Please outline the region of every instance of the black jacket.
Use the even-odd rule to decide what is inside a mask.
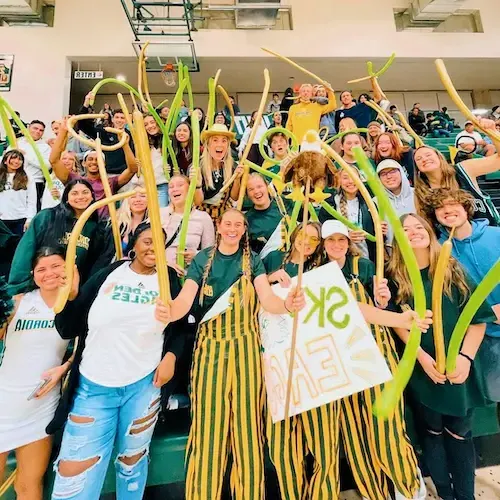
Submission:
[[[68,384],[61,397],[53,419],[46,428],[47,434],[53,434],[64,426],[71,409],[76,390],[79,384],[80,373],[79,368],[88,332],[88,317],[90,309],[96,298],[101,287],[112,272],[127,261],[123,260],[114,263],[94,275],[82,286],[76,299],[68,302],[62,312],[55,316],[55,327],[63,339],[74,339],[78,337],[78,345],[70,372]],[[164,331],[163,355],[167,352],[173,352],[178,360],[182,357],[186,337],[184,333],[189,327],[187,323],[187,316],[181,320],[168,325]],[[179,294],[181,287],[180,282],[174,270],[168,267],[172,298]],[[162,408],[165,408],[168,398],[176,384],[176,374],[171,381],[162,387]]]
[[[85,134],[94,139],[99,135],[102,145],[113,145],[119,142],[118,135],[106,131],[104,125],[95,125],[94,120],[82,120],[78,122],[80,128]],[[127,168],[125,156],[122,148],[115,151],[106,151],[104,152],[106,163],[106,171],[110,174],[120,174]],[[81,114],[86,114],[91,112],[88,107],[82,106],[79,112]],[[129,131],[126,128],[125,130],[129,135],[129,144],[133,152],[134,150],[134,145]]]

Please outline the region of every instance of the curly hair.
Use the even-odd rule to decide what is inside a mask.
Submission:
[[[462,205],[466,212],[470,221],[472,219],[475,211],[474,197],[469,193],[461,189],[439,188],[433,190],[426,199],[426,204],[423,208],[426,218],[434,224],[437,224],[438,222],[435,216],[435,210],[444,206],[447,201],[451,201]]]

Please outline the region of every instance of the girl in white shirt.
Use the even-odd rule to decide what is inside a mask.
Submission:
[[[256,133],[248,156],[248,160],[260,166],[265,162],[259,150],[259,144],[263,136],[268,130],[263,120],[259,125]],[[241,158],[249,140],[252,130],[255,125],[255,120],[257,116],[257,111],[254,111],[251,116],[250,122],[244,132],[242,138],[238,147],[238,152],[239,158]]]
[[[28,176],[24,168],[24,155],[18,150],[14,150],[9,151],[4,155],[0,164],[0,218],[9,229],[15,234],[22,235],[29,223],[36,213],[36,189],[35,184]]]
[[[41,205],[42,209],[50,208],[54,207],[60,203],[65,185],[56,175],[53,171],[51,175],[53,182],[53,187],[50,191],[46,185],[42,196]],[[64,151],[56,161],[60,161],[63,166],[70,172],[78,174],[80,170],[80,164],[75,152],[69,151]]]

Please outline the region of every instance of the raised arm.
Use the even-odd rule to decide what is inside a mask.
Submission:
[[[128,139],[123,148],[127,167],[118,177],[118,184],[119,188],[120,188],[127,184],[138,171],[137,161],[133,152],[130,146],[130,142]],[[130,138],[127,133],[128,138]]]
[[[60,130],[50,154],[49,161],[57,178],[64,184],[68,183],[69,176],[69,172],[66,167],[62,164],[61,156],[64,151],[66,147],[67,142],[68,132],[66,124],[66,120],[62,120]]]
[[[337,107],[336,97],[334,91],[328,88],[327,89],[328,104],[323,105],[321,110],[321,114],[326,114],[335,111]]]
[[[93,120],[89,119],[90,120],[80,120],[78,123],[80,130],[90,137],[94,139],[97,137],[98,131],[95,126]],[[94,96],[90,91],[86,96],[82,107],[80,110],[80,114],[89,114],[90,101]]]

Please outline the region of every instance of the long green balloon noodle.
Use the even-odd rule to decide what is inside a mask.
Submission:
[[[396,53],[392,53],[390,57],[384,66],[377,72],[373,74],[373,76],[378,77],[382,76],[389,68],[391,66],[394,61],[396,57]],[[373,73],[373,64],[370,62],[371,67]]]
[[[247,164],[254,170],[260,174],[280,182],[283,182],[281,176],[268,170],[261,167],[248,160],[246,160],[245,164]]]
[[[344,217],[341,213],[336,210],[329,204],[325,201],[321,202],[321,206],[325,211],[348,227],[349,228],[354,231],[363,231],[365,238],[370,241],[375,242],[376,240],[375,236],[374,236],[369,233],[365,231],[359,226],[352,222],[348,219]]]
[[[189,75],[189,68],[186,66],[184,66],[184,77],[186,80],[186,89],[188,96],[188,100],[189,108],[192,112],[194,109],[194,102],[191,83]]]
[[[446,364],[446,373],[453,373],[456,368],[456,361],[468,328],[474,316],[479,308],[486,300],[489,295],[500,282],[500,258],[490,270],[479,284],[471,296],[459,317],[452,333],[448,349]]]
[[[192,164],[193,174],[191,177],[188,193],[186,198],[184,212],[179,237],[179,241],[177,257],[177,264],[184,270],[185,261],[184,254],[186,246],[187,231],[195,193],[198,180],[200,153],[200,148],[195,146],[194,145],[192,155]],[[200,134],[199,121],[196,114],[192,113],[191,116],[191,127],[193,138],[193,144],[198,146],[200,139]]]
[[[179,85],[173,100],[171,104],[170,110],[165,126],[169,134],[173,133],[175,127],[181,105],[182,98],[187,84],[182,67],[181,66],[179,74],[181,75],[181,80],[179,81]]]
[[[166,178],[169,179],[170,174],[166,166],[168,162],[168,156],[170,156],[174,170],[176,165],[178,169],[177,159],[167,132],[166,134],[165,124],[155,109],[151,104],[144,101],[144,102],[150,114],[152,115],[163,134],[162,144],[163,166]],[[112,78],[108,78],[100,81],[95,85],[91,92],[96,95],[98,92],[104,85],[112,83],[123,87],[133,94],[142,103],[142,97],[137,90],[125,82]],[[90,104],[94,104],[92,100]]]
[[[5,110],[3,104],[0,104],[0,117],[7,136],[8,141],[10,148],[17,148],[17,142],[14,130],[8,118],[7,112]]]
[[[327,144],[329,144],[336,140],[336,139],[340,139],[345,135],[352,133],[368,133],[368,129],[366,128],[356,128],[341,132],[340,132],[335,135],[324,142]]]
[[[6,109],[21,131],[26,139],[33,149],[36,156],[41,169],[43,175],[46,181],[47,187],[50,191],[53,187],[53,182],[50,174],[49,169],[44,160],[35,142],[32,138],[27,128],[14,111],[5,99],[0,96],[0,106]]]
[[[318,216],[314,207],[312,203],[307,204],[309,205],[310,220],[313,222],[319,222]]]
[[[404,259],[412,286],[415,310],[422,319],[425,315],[426,305],[426,297],[420,272],[415,255],[398,217],[386,195],[385,190],[379,178],[376,174],[361,148],[357,147],[352,149],[357,163],[365,174],[369,184],[379,203],[382,207],[394,231],[394,235]],[[391,381],[387,383],[380,397],[376,401],[374,407],[374,414],[382,418],[388,418],[393,412],[401,398],[404,390],[412,374],[421,342],[421,332],[414,322],[410,331],[410,335],[402,357]]]
[[[300,210],[302,206],[302,201],[296,201],[293,208],[289,226],[290,235],[291,234],[297,225],[297,220],[300,213]]]

